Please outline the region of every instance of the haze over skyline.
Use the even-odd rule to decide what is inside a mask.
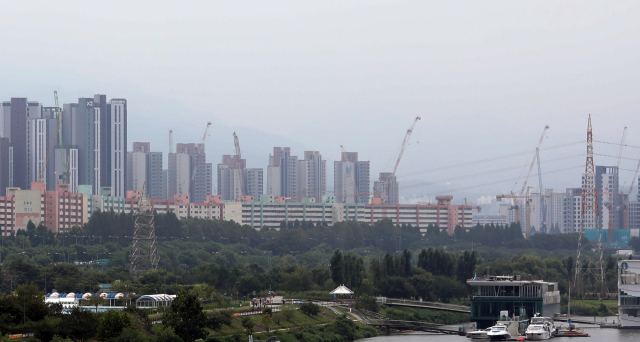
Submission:
[[[593,114],[595,140],[619,143],[623,127],[628,125],[627,144],[640,147],[638,132],[640,37],[640,5],[636,2],[450,2],[438,4],[401,1],[300,3],[296,2],[222,2],[116,3],[105,6],[75,1],[61,1],[53,3],[25,2],[3,4],[0,41],[6,48],[0,63],[2,100],[22,96],[52,107],[54,88],[64,104],[98,93],[129,100],[129,142],[149,141],[154,151],[168,152],[168,130],[174,130],[174,142],[199,142],[207,121],[213,122],[207,142],[208,161],[218,164],[221,155],[234,153],[232,131],[237,131],[248,167],[266,167],[269,153],[274,146],[289,146],[300,157],[304,150],[319,150],[330,166],[340,155],[340,144],[371,162],[371,179],[377,179],[378,172],[392,169],[402,139],[414,116],[421,116],[398,170],[400,186],[445,180],[439,185],[401,189],[401,196],[461,189],[452,193],[459,202],[462,197],[511,191],[515,182],[499,182],[525,175],[531,155],[526,152],[512,158],[425,173],[416,172],[533,150],[545,125],[550,126],[541,154],[544,186],[552,188],[579,187],[585,151],[586,114]],[[635,171],[639,148],[625,148],[621,168]],[[596,143],[595,153],[616,156],[619,146]],[[616,165],[616,158],[595,155],[596,165]],[[634,173],[623,169],[622,184]],[[529,182],[537,186],[534,170]],[[544,174],[551,170],[570,169],[556,173]],[[460,178],[486,171],[480,176]]]

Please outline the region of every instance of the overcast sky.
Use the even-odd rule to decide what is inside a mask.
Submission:
[[[127,98],[129,105],[129,141],[151,141],[153,150],[168,152],[168,129],[174,129],[174,142],[199,142],[207,121],[213,122],[207,144],[208,161],[218,163],[221,155],[234,153],[232,131],[238,132],[249,167],[266,167],[272,146],[291,146],[300,157],[304,150],[319,150],[327,160],[331,176],[333,160],[339,158],[340,145],[372,162],[372,181],[378,172],[391,170],[404,134],[416,115],[421,117],[398,171],[403,196],[450,192],[458,199],[511,191],[514,179],[527,173],[530,154],[431,172],[417,172],[533,150],[545,125],[550,125],[541,153],[544,187],[578,187],[586,147],[578,142],[585,139],[587,113],[594,114],[594,139],[619,143],[624,125],[628,127],[627,144],[640,146],[640,1],[441,1],[255,1],[113,1],[105,2],[69,1],[3,1],[0,22],[0,100],[21,96],[53,106],[52,90],[57,89],[64,103],[102,92],[110,98]],[[635,170],[639,148],[625,148],[621,167]],[[596,153],[618,155],[618,146],[598,143]],[[616,158],[596,156],[596,164],[616,165]],[[634,171],[624,171],[622,184]],[[536,167],[529,182],[537,182]],[[432,182],[438,185],[406,187]],[[569,144],[549,151],[543,148]]]

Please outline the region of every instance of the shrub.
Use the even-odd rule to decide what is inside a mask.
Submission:
[[[131,319],[128,313],[114,310],[110,310],[103,316],[98,327],[98,331],[97,335],[99,339],[104,340],[120,336],[124,329],[132,327]]]
[[[306,302],[300,306],[300,311],[309,316],[316,315],[320,312],[320,307],[317,305],[311,302]]]
[[[356,309],[361,310],[366,310],[376,312],[378,312],[379,308],[379,307],[376,301],[376,298],[372,296],[364,295],[356,299],[355,305]]]

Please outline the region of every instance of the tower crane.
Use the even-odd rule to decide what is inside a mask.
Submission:
[[[173,132],[171,129],[169,132],[169,153],[173,153]]]
[[[532,187],[528,187],[524,195],[517,195],[513,194],[509,195],[500,195],[496,196],[496,200],[501,201],[504,199],[510,199],[514,200],[519,199],[525,199],[525,237],[529,239],[530,233],[530,211],[531,209],[530,204],[533,198],[542,198],[544,201],[544,198],[558,196],[567,196],[572,194],[564,193],[560,193],[542,194],[542,190],[540,194],[530,194],[529,191]],[[520,222],[520,208],[517,204],[514,209],[516,210],[515,216],[516,222]]]
[[[407,144],[411,135],[418,120],[421,120],[421,117],[417,116],[414,120],[414,121],[410,128],[408,129],[404,139],[401,146],[401,149],[394,167],[393,174],[395,176],[397,168],[400,162],[404,152]]]
[[[193,185],[194,185],[196,171],[199,164],[197,159],[192,173],[189,190],[189,195],[191,195],[191,190],[193,189]],[[202,153],[204,153],[205,141],[205,140],[207,136],[207,132],[209,128],[212,124],[211,122],[208,122],[205,129],[201,142],[202,148]],[[200,154],[198,154],[196,158],[200,159]]]
[[[55,107],[56,123],[56,129],[52,140],[48,149],[44,165],[41,169],[38,178],[38,182],[44,182],[45,173],[50,159],[51,154],[55,147],[57,141],[58,146],[60,150],[60,155],[63,168],[62,173],[59,177],[65,184],[68,183],[69,177],[67,169],[66,150],[64,149],[62,135],[62,121],[64,112],[59,106],[57,91],[54,90]]]
[[[392,174],[395,178],[396,172],[398,167],[409,140],[417,122],[417,121],[421,120],[421,116],[416,116],[411,126],[407,131],[401,146],[401,148],[396,161]],[[390,191],[390,182],[387,181],[385,185],[386,189],[387,196],[391,197],[390,196],[391,192]],[[377,198],[380,194],[374,194]]]
[[[534,153],[533,158],[530,164],[527,175],[524,180],[522,188],[519,193],[519,198],[524,198],[525,191],[530,174],[537,157],[537,153]],[[513,196],[517,196],[513,191],[517,185],[517,181],[512,190],[511,195],[512,200],[512,204],[510,209],[515,209],[515,214],[516,222],[520,222],[520,210],[519,206],[516,202]],[[538,143],[536,147],[536,151],[538,151],[544,138],[545,132],[550,128],[547,124],[544,128]]]
[[[533,168],[533,166],[536,160],[536,155],[534,154],[528,170],[527,176],[525,177],[523,185],[520,191],[520,196],[524,195],[529,177]],[[536,150],[538,150],[542,143],[546,132],[550,127],[546,125],[543,130],[538,143],[536,147]]]
[[[538,171],[539,184],[540,192],[543,193],[543,188],[541,174],[540,157],[539,152],[539,148],[536,148],[536,155]],[[542,220],[541,228],[545,231],[547,231],[546,226],[546,206],[544,198],[543,198],[541,202]]]
[[[240,188],[240,196],[244,196],[245,192],[244,185],[244,176],[240,146],[239,139],[234,131],[233,135],[234,139],[235,151],[238,163],[237,168],[239,170]]]

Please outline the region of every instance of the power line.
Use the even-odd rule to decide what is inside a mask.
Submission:
[[[418,171],[416,171],[409,173],[397,175],[397,177],[402,177],[414,175],[439,171],[465,166],[504,159],[515,157],[527,154],[531,154],[531,150],[523,151],[501,156],[490,158],[485,158],[473,161],[447,166],[440,167]],[[558,145],[540,149],[542,151],[546,151],[563,147],[580,144],[584,143],[584,141],[579,141],[570,143]],[[529,166],[527,164],[523,166]]]
[[[523,165],[519,165],[511,167],[504,168],[491,170],[472,174],[454,177],[430,182],[410,185],[403,187],[399,187],[402,189],[433,184],[442,183],[452,181],[479,176],[495,173],[509,171],[521,168],[523,166],[528,166],[528,164],[523,164]],[[572,158],[584,156],[586,154],[577,154],[567,157],[563,157],[549,160],[545,161],[545,164],[553,162],[562,161],[567,160]],[[519,179],[519,177],[515,179]]]

